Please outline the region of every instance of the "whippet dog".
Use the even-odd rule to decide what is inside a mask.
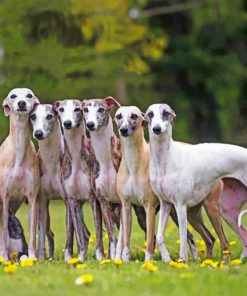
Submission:
[[[119,103],[111,97],[108,97],[104,99],[97,99],[83,100],[83,112],[86,126],[90,133],[91,142],[92,146],[98,166],[97,165],[98,170],[94,172],[94,179],[96,195],[101,207],[102,212],[108,235],[110,247],[109,248],[110,253],[109,255],[112,260],[116,257],[121,258],[122,242],[122,224],[120,221],[120,202],[116,188],[116,178],[121,159],[121,152],[119,139],[114,135],[112,119],[111,120],[110,111],[120,106]],[[119,238],[116,252],[116,239],[114,227],[114,222],[116,223],[119,229]],[[114,210],[116,211],[116,215],[114,215]]]
[[[122,203],[123,213],[123,246],[122,259],[128,261],[130,257],[130,244],[131,222],[131,209],[132,205],[136,205],[145,209],[146,215],[147,237],[146,236],[147,244],[145,255],[145,261],[151,260],[153,256],[154,246],[155,217],[159,202],[151,187],[148,172],[150,156],[150,151],[149,144],[145,141],[143,128],[147,124],[141,112],[136,106],[131,106],[127,107],[122,107],[117,110],[115,118],[119,131],[122,149],[122,158],[117,176],[117,192]],[[188,231],[188,240],[193,258],[197,259],[197,250],[192,236]],[[173,220],[177,224],[176,212],[172,211],[171,215]],[[213,241],[213,236],[209,238]],[[207,243],[211,246],[210,242]]]
[[[151,156],[149,172],[152,188],[159,198],[160,202],[161,210],[157,235],[161,243],[162,258],[166,261],[170,261],[170,255],[163,241],[164,230],[172,204],[174,204],[178,215],[180,239],[180,259],[188,261],[188,256],[186,243],[187,225],[187,209],[202,203],[217,182],[223,178],[233,178],[238,182],[247,185],[247,150],[241,147],[227,144],[208,144],[188,145],[172,140],[172,122],[175,116],[175,112],[167,104],[154,104],[149,107],[146,113],[146,117],[149,123],[149,133],[151,149]],[[221,204],[222,197],[218,200]],[[226,194],[225,197],[230,200]]]
[[[96,170],[97,172],[97,165],[89,137],[87,135],[85,125],[83,120],[82,103],[78,100],[65,100],[54,103],[54,109],[58,114],[64,134],[64,141],[65,149],[62,161],[62,170],[64,187],[68,200],[69,207],[71,214],[77,240],[79,251],[78,257],[82,262],[84,259],[86,254],[90,233],[85,224],[81,208],[84,202],[89,201],[93,209],[94,218],[96,233],[96,258],[100,261],[103,257],[102,226],[102,215],[99,203],[96,199],[93,184],[93,175]]]
[[[39,260],[45,260],[45,233],[48,239],[49,253],[49,258],[53,258],[54,254],[54,235],[50,227],[49,200],[62,199],[65,201],[66,209],[66,236],[67,240],[65,249],[64,258],[66,261],[73,257],[73,236],[74,230],[70,212],[67,202],[66,194],[63,186],[62,169],[62,163],[61,163],[64,153],[64,142],[62,132],[57,114],[53,109],[53,105],[49,104],[40,104],[35,107],[30,116],[31,121],[33,128],[33,137],[39,142],[39,150],[38,154],[40,163],[40,169],[41,177],[40,190],[38,195],[39,209],[39,223],[38,256]]]
[[[3,102],[4,111],[5,115],[10,117],[10,133],[3,143],[0,148],[0,200],[1,204],[0,215],[0,254],[6,261],[8,257],[8,224],[9,212],[15,213],[26,198],[28,202],[29,242],[29,246],[28,253],[29,257],[36,257],[36,202],[39,189],[40,181],[39,164],[37,155],[33,144],[31,141],[31,127],[29,119],[29,115],[35,105],[39,103],[38,99],[30,89],[24,88],[16,88],[11,90]]]

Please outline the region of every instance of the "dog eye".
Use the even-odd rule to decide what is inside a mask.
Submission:
[[[89,111],[87,107],[86,107],[82,110],[87,113]]]
[[[32,122],[33,121],[36,119],[36,115],[35,114],[31,114],[30,119],[31,117]]]
[[[47,120],[50,120],[54,117],[50,114],[48,114],[46,117]]]
[[[163,114],[162,112],[164,118],[170,117],[169,116],[170,114],[171,113],[165,110],[163,110]]]
[[[59,109],[60,112],[64,112],[64,108],[62,107],[60,108]]]
[[[132,120],[136,120],[138,117],[138,115],[137,115],[133,113],[132,113],[130,117]]]
[[[99,108],[98,111],[100,113],[102,113],[106,110],[103,108]]]
[[[122,114],[121,113],[116,115],[116,119],[118,120],[122,119]]]
[[[80,108],[76,108],[75,107],[74,112],[80,112],[81,109]]]
[[[15,99],[17,96],[14,94],[13,93],[10,97],[11,99]]]
[[[32,97],[33,99],[33,95],[29,93],[29,95],[28,93],[26,97],[31,99]]]
[[[152,111],[147,114],[147,116],[150,118],[148,119],[152,119],[154,117],[154,113]]]

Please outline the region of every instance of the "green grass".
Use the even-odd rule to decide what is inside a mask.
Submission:
[[[144,258],[144,254],[142,250],[144,242],[144,236],[142,232],[138,227],[134,218],[134,224],[132,230],[132,235],[131,246],[133,261],[122,265],[118,269],[114,264],[100,265],[93,257],[94,247],[94,243],[90,244],[90,248],[87,257],[86,262],[89,266],[85,269],[77,269],[63,262],[63,251],[65,239],[65,212],[62,202],[56,201],[51,203],[52,228],[55,234],[56,250],[56,258],[53,262],[37,263],[32,267],[26,268],[18,267],[17,271],[13,275],[5,274],[2,267],[0,267],[0,295],[44,295],[48,296],[55,295],[104,295],[177,295],[181,296],[188,295],[244,295],[246,290],[247,268],[247,264],[239,267],[228,266],[224,269],[219,269],[201,268],[199,263],[189,262],[189,269],[175,269],[160,261],[160,255],[156,253],[158,272],[151,273],[141,267]],[[172,222],[169,222],[166,238],[166,242],[173,258],[177,258],[179,245],[175,242],[178,238],[178,233],[177,228],[173,226]],[[228,236],[229,240],[236,240],[238,243],[231,247],[232,253],[232,259],[239,257],[241,250],[241,245],[235,234],[226,226],[225,229]],[[95,277],[93,283],[89,285],[76,286],[74,283],[75,279],[82,274],[91,274]],[[88,205],[84,209],[87,223],[92,233],[94,233],[91,211]],[[24,205],[18,214],[26,230],[27,219],[26,214],[27,209]],[[214,258],[218,261],[220,252],[219,243],[216,242],[214,249]],[[199,236],[195,234],[195,238],[199,240]],[[207,220],[207,224],[211,230],[211,227]],[[105,241],[105,248],[107,248],[106,239]],[[203,253],[201,257],[203,261]]]

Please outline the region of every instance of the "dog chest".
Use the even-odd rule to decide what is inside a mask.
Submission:
[[[126,199],[131,201],[131,203],[138,205],[143,205],[143,204],[148,197],[149,196],[146,196],[145,192],[147,192],[146,183],[137,176],[131,176],[131,174],[123,185],[123,192],[124,196]]]

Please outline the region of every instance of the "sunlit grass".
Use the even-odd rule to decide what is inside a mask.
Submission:
[[[90,207],[86,206],[84,210],[86,221],[92,233],[88,255],[83,268],[77,268],[77,264],[71,265],[63,261],[63,251],[65,239],[65,210],[62,202],[57,201],[51,203],[52,228],[55,234],[56,247],[56,260],[43,263],[36,263],[30,267],[25,267],[17,266],[16,272],[12,274],[6,274],[1,266],[0,269],[0,287],[1,295],[76,295],[80,294],[91,295],[180,295],[243,295],[246,289],[247,265],[243,264],[239,265],[232,265],[227,262],[224,268],[214,267],[213,262],[210,266],[200,267],[204,259],[204,254],[200,253],[201,262],[195,262],[189,261],[188,268],[180,268],[175,266],[171,266],[160,261],[160,253],[156,250],[154,261],[148,268],[142,268],[144,257],[144,234],[137,226],[135,217],[133,222],[131,245],[132,262],[117,265],[113,262],[105,264],[101,264],[95,260],[93,256],[94,252],[95,238],[94,234],[93,221]],[[173,259],[177,259],[179,246],[176,242],[179,238],[177,228],[173,226],[172,222],[169,222],[167,230],[166,242]],[[241,245],[235,234],[227,226],[225,227],[229,240],[237,242],[231,245],[232,254],[231,259],[239,258],[241,250]],[[23,206],[18,215],[26,228],[26,206]],[[214,261],[219,261],[220,249],[217,241],[214,250]],[[88,283],[76,286],[75,282],[81,275],[89,275],[82,278],[89,281]],[[105,249],[107,249],[107,234],[104,235],[105,245]],[[193,232],[199,244],[201,239],[198,235]],[[211,226],[206,220],[206,222],[210,230]]]

